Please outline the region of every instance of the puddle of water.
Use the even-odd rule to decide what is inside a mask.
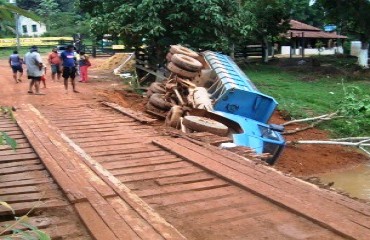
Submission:
[[[362,165],[344,171],[338,172],[327,173],[319,176],[319,177],[323,183],[327,183],[334,182],[333,187],[339,190],[341,190],[349,194],[350,196],[368,200],[370,200],[370,163]]]

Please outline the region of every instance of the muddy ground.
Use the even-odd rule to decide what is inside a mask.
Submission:
[[[279,160],[273,167],[287,174],[294,176],[306,178],[322,173],[351,167],[362,163],[369,160],[368,157],[358,152],[352,148],[328,145],[324,146],[316,145],[300,145],[298,146],[287,146]],[[79,94],[68,93],[68,97],[63,103],[68,106],[68,99],[72,99],[78,98],[91,101],[92,107],[102,101],[109,101],[117,103],[125,107],[129,107],[139,111],[144,111],[146,102],[146,98],[139,94],[131,90],[128,86],[122,85],[122,79],[112,74],[112,70],[103,69],[98,66],[106,66],[107,58],[92,59],[93,66],[89,69],[90,82],[86,83],[78,83]],[[47,94],[44,96],[27,95],[28,80],[24,79],[23,83],[15,84],[11,77],[11,69],[9,68],[6,60],[0,60],[0,69],[2,86],[0,105],[17,106],[20,102],[27,101],[34,104],[47,105],[52,105],[60,100],[65,94],[62,82],[51,82],[50,71],[47,75],[47,88],[42,90]],[[314,128],[297,134],[286,136],[287,141],[291,141],[305,139],[328,139],[328,133],[324,131]],[[270,122],[275,123],[281,123],[285,121],[277,111]],[[291,126],[292,129],[298,126]]]

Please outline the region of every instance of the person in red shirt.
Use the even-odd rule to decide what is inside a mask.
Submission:
[[[51,53],[50,53],[48,57],[48,61],[51,66],[51,76],[53,81],[55,81],[55,76],[57,76],[57,80],[59,81],[61,76],[61,65],[60,67],[61,61],[59,55],[58,56],[57,49],[55,48],[53,48]]]

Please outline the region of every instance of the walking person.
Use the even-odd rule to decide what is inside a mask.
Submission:
[[[27,67],[27,71],[28,79],[30,79],[31,80],[28,93],[33,94],[33,87],[35,87],[35,94],[38,95],[44,95],[44,94],[40,92],[40,84],[41,78],[44,73],[42,60],[40,54],[39,55],[37,46],[32,46],[29,51],[25,56],[24,60]]]
[[[79,67],[80,65],[80,82],[82,82],[86,83],[88,80],[88,67],[92,66],[91,65],[88,55],[85,54],[85,52],[81,51],[80,54]]]
[[[73,90],[73,92],[77,93],[80,92],[76,90],[75,82],[76,72],[76,60],[74,52],[74,48],[73,45],[68,45],[66,50],[61,53],[61,63],[63,68],[62,75],[64,79],[64,84],[66,93],[68,93],[68,81],[69,77],[71,79],[71,83]]]
[[[57,79],[57,81],[59,81],[61,76],[61,61],[59,56],[57,52],[57,48],[53,48],[51,53],[50,53],[48,57],[48,61],[51,67],[51,77],[54,82],[55,80],[55,76]]]
[[[16,83],[22,82],[23,68],[22,69],[23,59],[19,56],[18,51],[13,51],[13,54],[10,55],[9,60],[9,64],[12,69],[13,74],[13,78]],[[19,71],[19,75],[18,77],[18,73]]]

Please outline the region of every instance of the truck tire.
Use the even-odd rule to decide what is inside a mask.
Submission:
[[[159,109],[153,105],[149,102],[147,102],[146,107],[147,110],[156,111],[161,111],[161,109]]]
[[[193,78],[198,75],[198,72],[193,72],[182,69],[176,66],[174,63],[170,62],[167,66],[168,70],[169,70],[174,73],[182,77],[187,78]]]
[[[147,98],[149,99],[153,93],[151,90],[152,89],[148,89],[146,93]]]
[[[149,90],[151,90],[152,93],[159,93],[164,94],[166,92],[164,84],[158,82],[154,82],[150,85]]]
[[[170,52],[168,52],[166,56],[166,58],[167,62],[171,62],[171,61],[173,54]]]
[[[174,105],[167,114],[165,121],[165,123],[167,126],[171,126],[171,127],[179,129],[181,125],[180,122],[180,120],[183,114],[183,111],[181,107],[177,105]]]
[[[200,71],[202,67],[202,64],[197,60],[193,58],[186,55],[180,54],[173,54],[171,61],[172,62],[179,67],[185,70],[196,72]]]
[[[196,116],[185,116],[183,119],[183,125],[188,128],[194,131],[201,132],[207,132],[220,136],[227,136],[228,132],[228,127],[221,123],[208,118]]]
[[[164,95],[162,94],[157,93],[153,93],[151,97],[149,98],[149,102],[154,106],[160,109],[165,110],[169,110],[172,106],[172,104],[168,102],[164,99]]]
[[[180,45],[172,45],[170,49],[170,52],[173,54],[183,54],[193,58],[195,58],[199,57],[199,54],[196,52],[188,48],[184,47]]]

